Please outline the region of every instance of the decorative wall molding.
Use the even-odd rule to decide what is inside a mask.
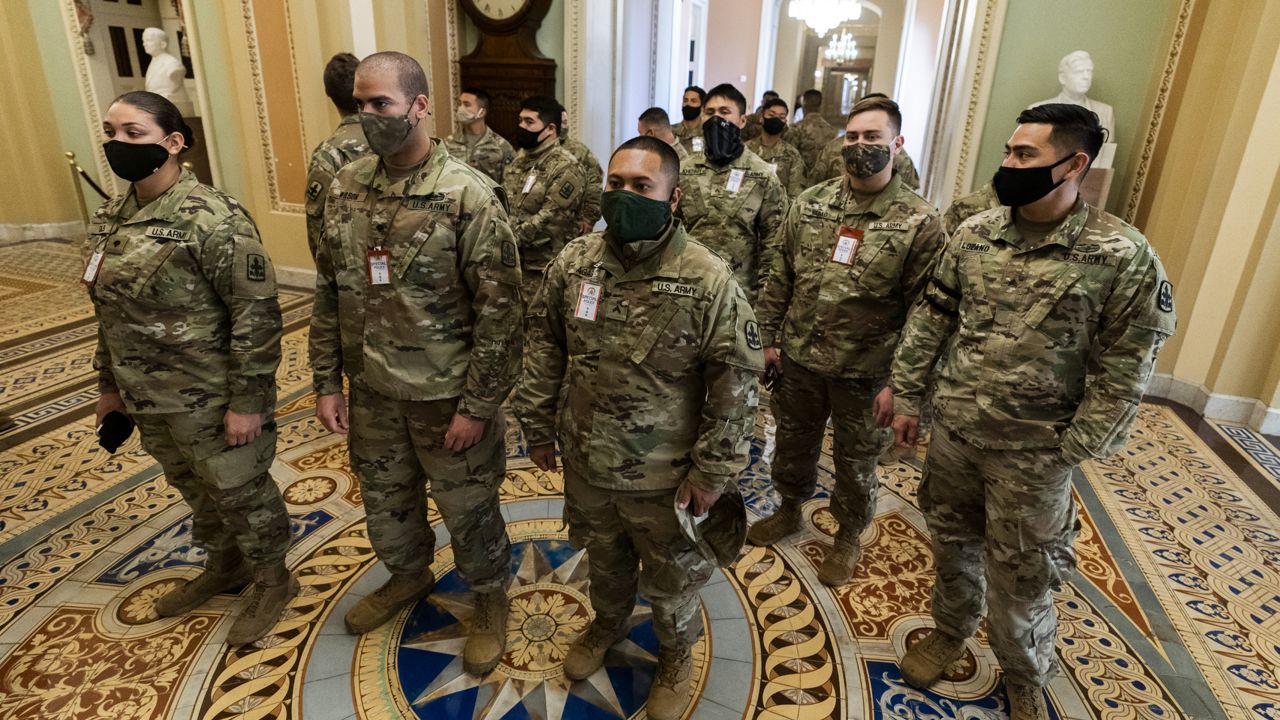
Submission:
[[[975,170],[973,164],[978,152],[990,96],[995,64],[1007,0],[987,0],[982,10],[981,27],[973,62],[974,71],[967,106],[964,128],[957,163],[951,198],[961,197],[970,191]]]
[[[264,81],[258,45],[257,32],[253,9],[254,0],[241,0],[241,6],[258,122],[259,138],[263,154],[262,161],[272,211],[301,215],[305,213],[305,206],[300,203],[291,203],[284,200],[280,194],[278,174],[276,169],[277,159],[274,151],[266,101]],[[291,58],[294,53],[291,34],[288,38]],[[295,96],[295,103],[300,101]],[[306,157],[305,149],[302,157]],[[299,107],[299,119],[301,115]]]
[[[579,127],[579,139],[585,141],[584,124],[585,116],[582,93],[582,78],[585,71],[584,64],[585,47],[587,39],[586,34],[584,7],[586,0],[564,0],[563,6],[564,18],[564,74],[566,87],[564,91],[565,105],[569,113],[570,127]]]
[[[1247,425],[1253,430],[1266,434],[1280,434],[1280,408],[1269,407],[1259,399],[1210,392],[1205,386],[1178,378],[1165,373],[1157,373],[1152,377],[1146,394],[1175,402],[1185,406],[1206,418]]]
[[[68,222],[29,224],[0,224],[0,242],[52,239],[76,239],[83,238],[85,234],[85,228],[82,222],[77,220]]]
[[[1149,121],[1138,165],[1135,171],[1123,217],[1128,222],[1133,223],[1141,200],[1151,162],[1162,125],[1173,82],[1179,63],[1195,0],[1182,0],[1176,24],[1165,62],[1158,91]]]
[[[68,49],[75,68],[76,78],[89,135],[89,143],[93,150],[93,164],[96,169],[102,185],[111,192],[121,192],[123,188],[117,178],[111,170],[101,146],[100,129],[102,125],[102,100],[97,96],[79,32],[79,21],[73,0],[63,0],[60,4]],[[84,160],[80,160],[82,165],[86,164]]]
[[[445,6],[447,51],[449,60],[449,102],[453,104],[461,89],[459,60],[461,56],[461,50],[459,46],[459,18],[457,4],[457,0],[447,0]],[[429,17],[430,6],[434,4],[432,0],[427,0],[428,12]]]

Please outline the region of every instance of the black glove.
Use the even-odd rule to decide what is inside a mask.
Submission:
[[[102,421],[97,430],[98,444],[109,452],[114,453],[131,435],[135,426],[134,421],[125,413],[118,411],[112,411],[103,417]]]

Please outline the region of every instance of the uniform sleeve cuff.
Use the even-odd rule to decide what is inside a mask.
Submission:
[[[894,399],[894,414],[919,417],[920,413],[920,403],[918,399],[913,397],[899,396],[895,394]]]
[[[554,444],[556,440],[554,429],[548,426],[542,426],[530,425],[522,422],[521,427],[526,443],[529,448],[542,445]]]
[[[321,396],[337,394],[343,392],[343,385],[341,375],[335,377],[328,377],[322,378],[317,376],[313,378],[313,387],[316,395]]]
[[[694,487],[707,492],[712,492],[721,493],[727,488],[731,480],[730,476],[725,476],[708,474],[696,467],[692,467],[686,477],[686,481]]]
[[[239,414],[262,414],[268,411],[266,399],[260,396],[237,396],[232,398],[229,407],[230,410]]]
[[[498,405],[494,403],[480,400],[474,397],[464,394],[459,402],[457,409],[457,413],[472,419],[483,420],[488,420],[492,418],[497,411]]]
[[[100,395],[105,394],[119,394],[119,390],[112,377],[108,375],[99,375],[97,383],[98,390]]]

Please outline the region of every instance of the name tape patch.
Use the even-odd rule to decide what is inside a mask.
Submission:
[[[653,282],[651,288],[653,292],[672,294],[689,297],[698,297],[698,290],[696,286],[659,280]]]
[[[152,226],[147,228],[145,235],[148,237],[163,240],[179,240],[184,241],[190,238],[190,231],[183,230],[176,228],[171,228]]]
[[[875,231],[883,230],[888,231],[904,231],[908,229],[908,223],[900,221],[880,221],[870,223],[870,230]]]

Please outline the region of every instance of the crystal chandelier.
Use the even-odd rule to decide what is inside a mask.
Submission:
[[[855,59],[857,54],[857,44],[853,35],[846,30],[833,38],[823,49],[824,59],[834,64],[845,64]]]
[[[820,36],[824,36],[834,28],[844,22],[858,19],[862,11],[862,0],[789,0],[789,16],[794,19],[803,21]]]

